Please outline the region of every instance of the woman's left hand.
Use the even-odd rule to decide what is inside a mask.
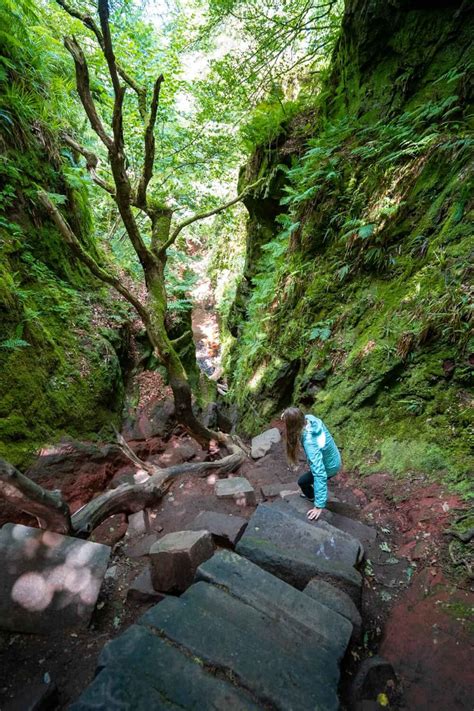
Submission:
[[[316,521],[320,516],[323,510],[323,509],[314,507],[307,512],[307,519],[312,520]]]

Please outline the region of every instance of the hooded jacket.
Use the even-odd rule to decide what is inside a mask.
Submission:
[[[331,435],[322,420],[312,415],[305,415],[306,422],[301,434],[301,443],[307,458],[314,481],[314,505],[319,508],[325,508],[327,501],[327,479],[337,474],[341,466],[341,457],[338,449]]]

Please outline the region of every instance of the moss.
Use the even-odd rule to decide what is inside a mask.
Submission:
[[[253,434],[278,412],[283,398],[304,405],[324,418],[343,447],[346,466],[366,472],[384,468],[398,477],[409,471],[424,471],[468,495],[468,473],[474,468],[467,435],[472,422],[467,387],[472,378],[469,344],[469,261],[473,208],[469,198],[474,176],[469,156],[468,105],[463,87],[470,22],[448,10],[402,12],[385,3],[372,3],[368,21],[357,9],[345,16],[329,82],[313,100],[313,114],[319,117],[313,134],[306,134],[310,150],[305,154],[298,135],[294,156],[287,153],[284,140],[292,140],[291,129],[267,151],[260,146],[245,172],[249,184],[264,166],[268,178],[280,162],[294,166],[286,176],[288,192],[299,197],[278,221],[275,203],[284,192],[285,185],[269,186],[264,202],[258,194],[245,202],[250,213],[246,274],[233,315],[232,333],[238,337],[227,361],[232,396],[239,407],[243,431]],[[296,362],[298,371],[281,380],[280,363]],[[433,52],[428,55],[413,38],[422,32]],[[292,223],[294,230],[285,236],[285,225]]]

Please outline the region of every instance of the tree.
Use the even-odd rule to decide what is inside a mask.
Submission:
[[[98,279],[114,287],[134,308],[142,320],[157,356],[166,369],[174,397],[177,418],[202,445],[216,438],[216,434],[204,426],[195,416],[192,405],[192,390],[184,367],[166,329],[167,299],[165,270],[169,248],[175,243],[182,230],[195,222],[220,213],[241,200],[251,188],[234,198],[211,209],[196,213],[179,222],[173,220],[174,208],[155,196],[149,188],[154,171],[156,147],[154,135],[162,86],[165,79],[162,73],[156,78],[151,93],[147,86],[139,84],[117,60],[114,51],[109,20],[108,0],[98,0],[99,25],[90,15],[78,11],[63,0],[56,1],[72,17],[79,19],[92,33],[104,56],[113,92],[113,106],[109,127],[104,123],[93,96],[88,62],[81,46],[74,37],[66,37],[64,44],[74,60],[77,91],[91,127],[105,149],[113,181],[109,183],[97,172],[99,157],[68,134],[63,138],[71,149],[85,158],[87,167],[95,183],[111,197],[116,205],[127,236],[143,269],[148,298],[145,305],[107,267],[99,263],[87,252],[51,197],[44,191],[39,191],[39,198],[65,241],[76,255]],[[137,181],[130,175],[124,132],[124,101],[127,90],[133,91],[137,98],[139,113],[143,129],[143,158],[140,174]],[[151,238],[149,246],[145,243],[137,219],[137,213],[142,213],[150,220]]]

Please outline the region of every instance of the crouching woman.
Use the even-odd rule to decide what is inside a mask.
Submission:
[[[307,516],[308,520],[318,520],[327,502],[327,480],[337,474],[341,467],[341,457],[338,449],[331,435],[322,420],[310,414],[306,415],[297,407],[289,407],[281,414],[286,426],[286,439],[287,457],[290,465],[296,466],[298,462],[299,446],[303,447],[310,469],[297,480],[304,496],[314,503],[314,507],[308,511]]]

